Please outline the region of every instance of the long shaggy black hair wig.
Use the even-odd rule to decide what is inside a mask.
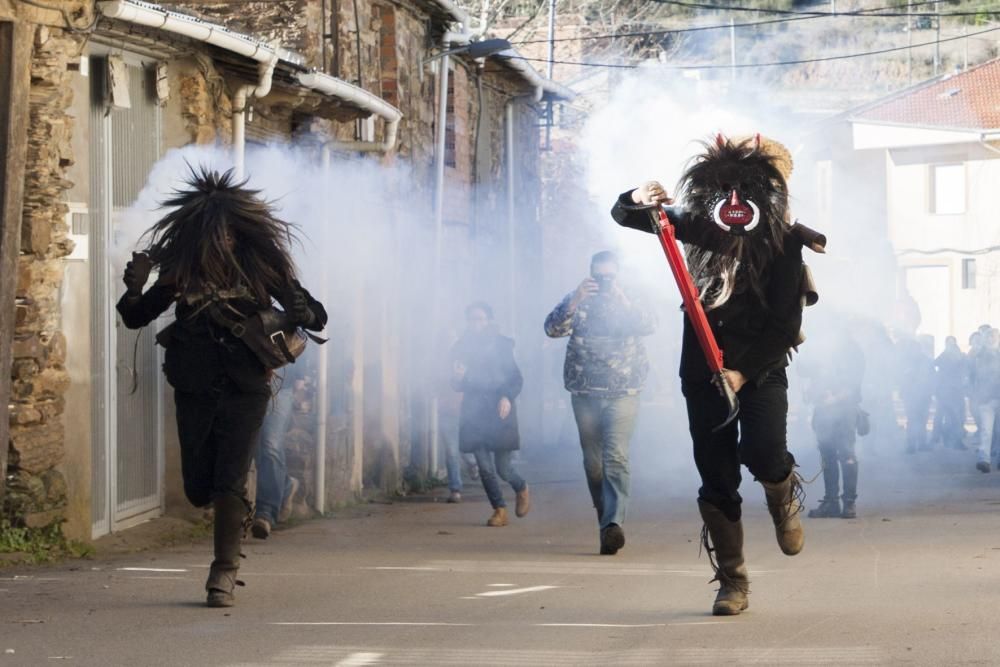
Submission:
[[[245,287],[259,304],[270,305],[272,295],[284,294],[296,276],[290,248],[295,237],[294,226],[274,216],[271,204],[262,199],[259,191],[248,189],[245,181],[237,182],[233,169],[222,173],[203,167],[193,168],[183,187],[174,191],[161,205],[173,209],[146,232],[143,238],[150,240],[146,252],[165,280],[173,283],[182,294],[196,295],[210,291]]]
[[[704,143],[705,152],[695,157],[681,177],[678,190],[691,217],[692,240],[684,246],[689,268],[707,309],[717,308],[727,302],[733,294],[752,289],[765,306],[766,271],[772,259],[782,252],[784,235],[788,227],[788,188],[782,169],[781,157],[763,147],[759,136],[736,141],[720,136],[715,141]],[[734,209],[738,210],[734,217],[749,216],[751,224],[726,225],[726,213]]]

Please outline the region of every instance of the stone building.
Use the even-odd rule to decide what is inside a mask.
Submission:
[[[0,185],[2,224],[0,250],[0,364],[12,369],[0,392],[8,417],[1,421],[3,515],[35,526],[65,520],[65,534],[86,540],[183,506],[169,386],[163,381],[152,331],[131,332],[121,327],[114,312],[120,267],[112,249],[154,166],[172,149],[198,144],[229,150],[238,169],[244,169],[246,146],[294,143],[316,168],[349,161],[403,164],[428,200],[409,204],[433,211],[421,232],[436,240],[437,252],[426,261],[441,285],[466,286],[471,271],[488,274],[494,292],[484,295],[452,289],[453,300],[487,295],[518,334],[538,326],[513,316],[532,311],[530,286],[540,273],[538,116],[542,101],[572,96],[507,51],[476,59],[460,51],[470,40],[468,18],[448,0],[359,0],[356,4],[310,0],[150,3],[134,0],[60,2],[52,11],[15,0],[0,0]],[[422,317],[382,285],[346,293],[324,282],[319,291],[335,314],[330,343],[313,353],[311,379],[297,393],[297,412],[288,438],[290,471],[304,482],[299,504],[324,511],[371,488],[391,493],[402,490],[404,469],[431,474],[438,468],[434,392],[416,368],[429,340],[398,335]],[[459,50],[450,57],[431,58],[447,47]],[[526,344],[521,355],[538,354]]]

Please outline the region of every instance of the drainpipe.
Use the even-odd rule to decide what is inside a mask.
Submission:
[[[318,353],[317,395],[316,402],[318,409],[314,480],[314,509],[321,514],[325,514],[325,502],[326,498],[325,483],[328,415],[329,411],[328,398],[328,351],[326,345],[320,345]],[[323,261],[320,278],[320,287],[317,295],[321,303],[329,303],[327,263]],[[321,156],[321,167],[324,177],[328,176],[330,164],[330,154],[324,145]]]
[[[443,258],[443,211],[446,133],[449,70],[450,56],[446,54],[440,57],[438,84],[438,103],[436,127],[437,133],[435,145],[434,198],[433,202],[434,224],[433,282],[434,288],[431,323],[431,332],[436,333],[441,316],[441,266]],[[440,430],[439,423],[439,401],[436,395],[431,398],[429,421],[429,441],[430,447],[429,466],[431,474],[436,474],[438,466]],[[443,35],[441,47],[445,52],[454,45],[464,45],[469,43],[472,37],[469,33],[448,31]]]
[[[515,197],[516,177],[516,163],[514,133],[514,107],[518,100],[536,104],[541,101],[544,91],[541,86],[536,86],[534,93],[530,95],[517,97],[509,97],[505,104],[505,136],[507,168],[507,195],[508,253],[509,299],[511,323],[511,332],[516,338],[517,326],[516,295],[516,275],[517,261],[516,244],[517,240],[516,229]]]
[[[271,89],[274,70],[279,58],[276,46],[271,57],[268,61],[258,63],[259,80],[257,84],[245,84],[238,87],[233,98],[232,133],[234,168],[237,179],[243,179],[245,175],[245,128],[248,99],[252,97],[262,98],[267,96]]]
[[[447,54],[440,59],[438,83],[438,96],[437,133],[435,151],[434,209],[433,301],[431,327],[432,335],[436,333],[441,317],[441,268],[443,257],[443,210],[447,109],[449,66],[450,58]],[[438,467],[438,452],[440,435],[439,420],[439,401],[436,393],[431,399],[430,411],[429,458],[428,466],[430,474],[436,474]],[[451,47],[449,41],[444,41],[441,46],[446,50]]]

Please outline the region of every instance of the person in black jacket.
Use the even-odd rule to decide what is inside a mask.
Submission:
[[[702,482],[697,503],[705,525],[703,540],[720,587],[713,609],[715,615],[736,615],[748,607],[749,582],[743,556],[743,530],[741,522],[740,467],[742,462],[762,484],[781,550],[791,556],[803,547],[800,479],[794,471],[795,461],[786,444],[788,353],[798,340],[802,318],[803,242],[789,230],[787,180],[792,159],[782,145],[759,137],[735,142],[720,136],[686,169],[679,187],[686,206],[667,209],[678,239],[683,242],[690,272],[698,289],[712,330],[724,354],[725,378],[737,393],[741,407],[738,419],[716,432],[727,416],[728,405],[712,382],[712,375],[688,317],[684,321],[680,376],[687,407],[696,463]],[[623,226],[653,233],[649,208],[673,203],[662,186],[654,180],[621,195],[612,210],[612,217]]]
[[[825,494],[818,507],[808,513],[810,518],[856,518],[856,506],[859,466],[855,448],[856,436],[868,434],[868,414],[861,408],[862,388],[865,372],[865,355],[840,316],[839,320],[827,322],[811,345],[815,346],[811,360],[800,366],[801,374],[809,380],[805,398],[814,405],[811,423],[821,457]],[[843,482],[843,493],[841,494],[841,478]]]
[[[214,506],[214,557],[206,584],[208,607],[227,607],[234,603],[233,592],[239,565],[241,532],[249,520],[250,503],[246,496],[246,481],[257,437],[270,398],[269,371],[225,322],[236,322],[279,301],[292,324],[320,331],[328,320],[324,308],[299,284],[289,250],[292,226],[274,216],[269,205],[243,183],[237,183],[231,170],[223,174],[203,170],[191,174],[184,189],[176,191],[163,205],[173,209],[147,232],[149,243],[145,253],[136,253],[126,267],[123,278],[127,290],[116,306],[126,326],[133,329],[146,326],[174,304],[176,321],[156,338],[166,348],[164,373],[173,387],[185,494],[195,507]],[[158,269],[159,277],[151,288],[142,292],[153,266]]]
[[[523,379],[513,355],[514,341],[497,333],[494,328],[492,308],[484,302],[476,302],[466,308],[467,329],[452,349],[452,387],[463,394],[460,411],[459,446],[461,452],[474,454],[479,470],[479,475],[494,512],[487,522],[488,527],[502,527],[508,524],[506,505],[497,477],[510,484],[516,495],[515,514],[524,517],[530,509],[530,498],[527,484],[514,469],[511,462],[512,453],[520,448],[520,442],[515,401],[523,386]]]

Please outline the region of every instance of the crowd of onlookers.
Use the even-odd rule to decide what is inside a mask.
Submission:
[[[926,340],[916,337],[902,338],[896,342],[899,395],[904,405],[907,419],[906,451],[912,453],[940,443],[946,447],[964,450],[973,437],[965,427],[970,416],[975,424],[974,440],[977,444],[977,469],[985,473],[1000,466],[1000,448],[994,444],[997,412],[1000,407],[1000,331],[985,323],[969,336],[967,353],[961,350],[955,337],[946,338],[944,350],[934,359]],[[933,425],[929,433],[927,428],[933,405]]]

